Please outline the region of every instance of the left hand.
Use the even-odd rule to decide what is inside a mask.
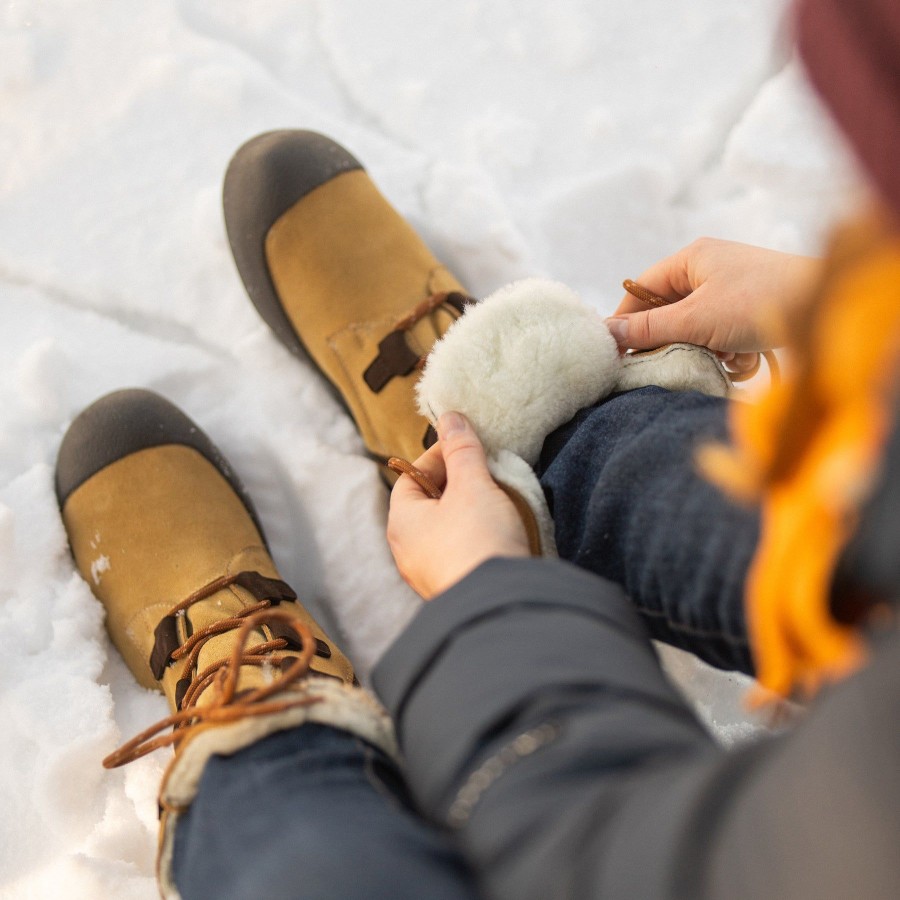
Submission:
[[[637,282],[652,292],[674,302],[660,308],[647,309],[644,302],[627,293],[607,324],[621,349],[652,349],[671,342],[686,342],[709,347],[735,372],[746,371],[757,363],[757,353],[782,345],[789,336],[786,329],[792,311],[806,301],[820,273],[822,261],[730,241],[701,238],[638,275]]]
[[[528,557],[530,553],[525,528],[513,504],[491,477],[482,446],[470,423],[458,413],[445,413],[438,422],[439,442],[414,461],[414,465],[430,477],[444,492],[439,500],[430,499],[412,478],[402,475],[393,488],[387,530],[388,542],[401,576],[426,600],[446,590],[492,556]]]

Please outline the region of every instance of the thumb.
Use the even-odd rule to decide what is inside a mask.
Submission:
[[[619,346],[624,349],[635,349],[642,350],[653,349],[672,342],[684,342],[706,344],[705,336],[698,334],[695,323],[690,315],[690,305],[679,300],[666,306],[615,316],[606,320],[606,325]]]
[[[446,412],[438,419],[437,426],[442,454],[446,468],[448,489],[457,483],[463,485],[480,482],[492,481],[488,468],[484,449],[476,433],[467,419],[458,412]]]

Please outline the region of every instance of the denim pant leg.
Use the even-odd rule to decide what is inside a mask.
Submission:
[[[622,585],[643,617],[653,637],[688,650],[716,666],[752,673],[743,606],[744,579],[758,538],[759,512],[732,502],[700,476],[694,465],[694,449],[705,440],[726,441],[726,401],[693,392],[670,392],[654,386],[616,395],[577,414],[574,419],[547,437],[537,471],[554,517],[559,556]]]
[[[307,724],[267,737],[229,757],[212,756],[204,770],[197,796],[176,829],[173,866],[174,879],[184,900],[244,900],[251,897],[303,898],[307,900],[400,900],[426,897],[438,900],[471,900],[477,896],[473,880],[461,859],[440,833],[411,811],[404,782],[392,761],[386,755],[347,732],[317,724]]]

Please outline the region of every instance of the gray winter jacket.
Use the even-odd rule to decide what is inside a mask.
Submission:
[[[865,670],[823,693],[793,732],[729,752],[717,746],[664,676],[639,617],[619,587],[562,561],[495,559],[423,608],[375,671],[375,687],[394,716],[416,800],[427,817],[453,831],[487,896],[499,898],[630,898],[895,898],[900,897],[900,631],[882,634]]]

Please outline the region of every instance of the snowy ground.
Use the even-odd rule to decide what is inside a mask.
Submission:
[[[154,897],[155,795],[164,753],[109,775],[98,762],[121,739],[165,713],[162,700],[137,688],[105,637],[100,607],[73,570],[51,487],[56,449],[69,420],[96,397],[121,386],[145,386],[167,395],[200,423],[231,459],[255,499],[284,575],[317,609],[366,672],[418,603],[393,571],[382,535],[387,496],[351,425],[314,374],[277,345],[246,300],[230,259],[220,214],[220,178],[230,155],[246,138],[270,128],[309,127],[335,136],[363,160],[382,189],[477,295],[524,274],[547,274],[570,283],[603,312],[614,309],[622,280],[702,233],[812,253],[853,185],[852,173],[804,88],[782,35],[784,1],[619,0],[379,0],[219,0],[6,0],[0,11],[0,576],[0,773],[5,814],[0,821],[0,897]],[[681,658],[671,664],[724,741],[736,739],[754,728],[740,715],[737,684]]]

